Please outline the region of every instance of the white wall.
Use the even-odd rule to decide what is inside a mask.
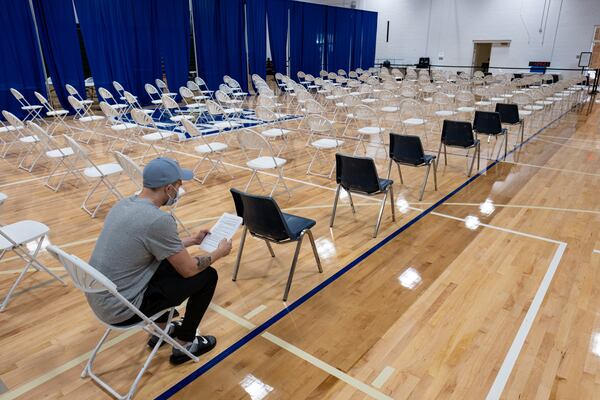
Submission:
[[[491,66],[527,66],[529,61],[551,61],[551,67],[564,68],[577,68],[577,57],[581,51],[589,51],[593,34],[594,25],[600,25],[600,0],[362,0],[359,8],[379,12],[376,57],[379,62],[388,59],[397,63],[416,63],[419,57],[430,56],[432,64],[453,65],[472,65],[473,40],[511,40],[510,47],[492,47]],[[386,42],[386,22],[390,20],[390,41]],[[441,52],[444,56],[443,61],[437,58]]]

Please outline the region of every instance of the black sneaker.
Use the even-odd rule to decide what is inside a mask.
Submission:
[[[168,333],[168,335],[172,337],[176,326],[178,327],[181,326],[182,321],[172,321],[169,325],[167,333]],[[159,339],[159,337],[154,335],[152,335],[149,339],[147,343],[148,347],[152,349],[155,347]],[[161,343],[160,347],[167,343],[163,340]]]
[[[196,336],[195,340],[186,347],[194,356],[199,356],[208,352],[215,347],[217,342],[215,336]],[[172,354],[170,357],[170,362],[175,365],[178,365],[190,360],[191,360],[188,356],[179,349],[173,348]]]

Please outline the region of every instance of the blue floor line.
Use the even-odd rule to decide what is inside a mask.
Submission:
[[[182,389],[233,353],[298,307],[353,268],[365,259],[411,226],[430,213],[499,163],[502,159],[495,160],[484,169],[479,171],[449,193],[401,227],[396,230],[341,269],[315,287],[288,306],[257,327],[233,344],[168,389],[155,398],[158,400],[164,400],[170,398]],[[565,113],[544,127],[507,153],[504,159],[518,150],[567,113]]]

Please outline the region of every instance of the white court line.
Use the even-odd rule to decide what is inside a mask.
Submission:
[[[594,249],[593,252],[594,253],[600,254],[600,250]]]
[[[540,309],[545,296],[548,290],[561,259],[567,246],[567,243],[560,243],[557,249],[545,275],[522,322],[493,383],[486,397],[486,400],[494,400],[499,399],[503,391],[510,376],[534,321]]]
[[[11,274],[20,273],[24,270],[22,268],[20,269],[6,270],[0,271],[0,275],[7,274]],[[48,270],[58,272],[63,272],[65,271],[64,268],[47,268]],[[38,272],[34,267],[30,272]]]
[[[268,307],[263,304],[260,305],[243,316],[243,318],[249,320],[251,319],[262,312]]]
[[[375,379],[372,383],[372,386],[378,389],[380,389],[387,381],[395,371],[395,368],[388,366],[387,365]]]
[[[583,213],[600,214],[600,210],[577,209],[569,208],[554,207],[544,206],[528,205],[506,204],[498,204],[494,203],[494,207],[507,208],[515,208],[532,209],[554,211]],[[472,206],[479,207],[482,203],[463,203],[446,202],[442,204],[445,206]],[[413,203],[415,204],[426,205],[430,205],[435,203],[429,202],[421,202],[419,203]]]
[[[317,358],[286,341],[268,332],[264,332],[260,336],[283,349],[288,351],[296,356],[329,374],[336,377],[341,381],[357,389],[371,397],[378,400],[392,400],[392,398],[382,393],[365,383],[347,374]],[[209,307],[216,312],[250,330],[254,329],[255,325],[224,308],[212,303]]]
[[[600,174],[590,173],[581,171],[565,169],[550,167],[546,166],[542,166],[530,164],[505,160],[503,162],[507,163],[512,164],[530,167],[555,171],[569,173],[584,175],[598,177],[600,177]]]
[[[92,350],[86,353],[69,361],[62,365],[40,376],[18,387],[0,395],[0,400],[12,400],[26,393],[47,382],[83,362],[88,360],[92,353]],[[140,332],[137,330],[129,330],[103,344],[103,351],[114,346],[128,338],[136,333]]]

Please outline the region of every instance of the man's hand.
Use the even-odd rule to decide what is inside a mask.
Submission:
[[[230,240],[224,239],[220,241],[218,246],[216,250],[215,250],[210,254],[212,262],[215,262],[216,260],[221,258],[227,255],[231,252],[232,248],[232,241]]]
[[[204,229],[199,231],[196,235],[183,239],[184,246],[187,247],[194,245],[200,245],[206,236],[210,234],[209,230]]]

